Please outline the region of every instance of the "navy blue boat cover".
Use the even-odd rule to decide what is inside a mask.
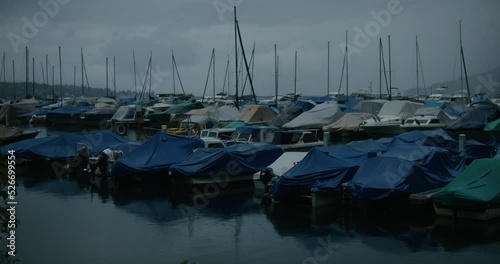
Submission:
[[[64,106],[66,107],[61,107],[56,109],[47,111],[46,114],[47,118],[64,118],[71,117],[75,115],[79,115],[84,112],[94,109],[94,107],[92,106]]]
[[[313,191],[314,192],[320,192],[340,190],[341,184],[350,180],[354,175],[357,169],[370,157],[376,156],[380,152],[386,151],[388,144],[371,139],[369,140],[354,142],[341,146],[327,147],[318,147],[314,148],[297,164],[276,181],[273,185],[273,196],[277,199],[284,199]]]
[[[277,200],[283,200],[292,199],[303,194],[309,194],[312,190],[319,191],[336,190],[340,188],[342,183],[350,180],[359,166],[348,160],[338,157],[332,156],[323,148],[313,148],[301,161],[280,177],[272,186],[272,195]]]
[[[441,147],[456,150],[458,150],[458,142],[446,133],[446,131],[439,129],[440,130],[417,131],[413,131],[401,134],[393,138],[391,143],[389,144],[388,148],[392,148],[397,146],[409,144],[416,144],[422,146],[426,146]]]
[[[2,147],[2,155],[7,155],[7,151],[11,149],[15,150],[16,157],[32,160],[46,159],[61,160],[75,157],[78,150],[84,145],[91,150],[92,154],[95,155],[101,151],[113,145],[124,143],[130,143],[131,141],[117,135],[107,130],[99,131],[76,133],[65,133],[60,135],[41,138],[30,139],[10,144]]]
[[[283,149],[274,145],[263,143],[253,143],[251,144],[239,144],[219,149],[199,149],[185,161],[171,166],[170,169],[172,176],[194,176],[219,177],[223,174],[226,176],[251,175],[265,168],[271,164],[283,154]]]
[[[308,153],[304,159],[278,179],[275,183],[271,183],[273,188],[273,196],[277,199],[285,199],[311,192],[340,191],[342,183],[348,182],[356,199],[367,200],[377,200],[399,195],[420,192],[441,187],[447,184],[464,169],[465,156],[469,161],[487,154],[491,156],[491,149],[482,145],[468,144],[465,152],[458,152],[458,142],[452,138],[443,130],[435,130],[433,131],[415,131],[403,134],[393,138],[386,138],[378,140],[369,140],[354,142],[341,146],[315,148]]]
[[[204,142],[200,139],[181,136],[159,132],[157,134],[137,148],[129,154],[117,160],[114,165],[111,172],[112,177],[123,177],[131,175],[138,175],[142,176],[154,173],[165,172],[165,175],[170,166],[186,160],[193,154],[193,150],[195,149],[204,147]]]
[[[427,191],[442,187],[449,183],[463,171],[465,162],[464,154],[456,151],[437,147],[420,146],[415,144],[400,145],[390,149],[377,157],[367,159],[363,166],[362,165],[348,184],[352,192],[353,199],[364,201],[371,201],[378,200]]]

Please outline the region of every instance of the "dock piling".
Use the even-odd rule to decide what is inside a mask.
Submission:
[[[459,137],[459,151],[461,151],[465,149],[466,139],[466,135],[464,134],[460,134]]]
[[[330,137],[330,133],[328,132],[324,132],[323,135],[323,146],[326,147],[329,145]]]

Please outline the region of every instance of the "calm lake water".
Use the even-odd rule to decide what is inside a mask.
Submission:
[[[59,180],[55,179],[36,181],[29,175],[18,178],[17,216],[21,223],[16,232],[17,255],[21,263],[73,263],[77,264],[100,263],[179,263],[186,258],[191,263],[412,263],[500,263],[500,220],[489,224],[458,222],[453,226],[445,219],[436,219],[431,215],[403,214],[343,213],[334,207],[315,211],[303,208],[291,208],[269,205],[256,196],[252,188],[225,189],[212,195],[195,197],[184,194],[183,190],[170,190],[166,188],[120,191],[81,184],[73,180]],[[46,134],[55,134],[59,131],[44,130]]]

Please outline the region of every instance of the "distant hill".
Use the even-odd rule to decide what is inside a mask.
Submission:
[[[485,72],[474,74],[468,76],[469,82],[470,91],[471,95],[473,95],[481,92],[485,92],[491,96],[495,96],[500,95],[500,66],[496,68]],[[460,93],[461,85],[460,76],[458,76],[458,79],[450,81],[433,83],[432,85],[427,87],[427,94],[430,94],[434,92],[436,88],[447,86],[448,88],[449,94],[453,94]],[[407,95],[414,95],[418,93],[416,87],[403,92]],[[467,93],[467,89],[465,75],[463,78],[463,87],[464,93]],[[424,94],[424,91],[423,87],[420,87],[420,94]]]
[[[26,82],[16,83],[15,86],[15,92],[14,90],[14,86],[12,82],[0,82],[0,97],[4,99],[10,100],[14,99],[14,94],[15,94],[16,99],[25,98],[26,96]],[[35,82],[35,96],[42,98],[49,98],[46,96],[51,96],[53,89],[51,85],[46,86],[42,84]],[[82,96],[82,92],[81,87],[77,86],[69,85],[63,84],[63,97],[70,97],[74,95],[78,97]],[[93,97],[106,96],[106,88],[88,88],[86,87],[84,91],[84,95]],[[134,97],[134,91],[126,90],[128,91],[117,91],[117,98],[127,98]],[[60,87],[57,83],[54,88],[54,92],[56,97],[60,97],[61,93]],[[33,83],[28,81],[28,93],[31,97],[33,88]],[[108,91],[108,96],[113,96],[113,88]]]

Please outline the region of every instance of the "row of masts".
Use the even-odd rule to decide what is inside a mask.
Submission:
[[[235,65],[236,73],[238,73],[238,43],[240,44],[242,61],[244,63],[246,74],[245,84],[248,79],[252,92],[254,102],[257,103],[253,84],[253,68],[254,64],[255,42],[252,52],[252,56],[249,63],[246,57],[236,14],[236,7],[234,11],[235,35]],[[392,76],[390,47],[391,43],[389,34],[388,39],[389,52],[388,55],[388,72],[386,69],[384,51],[381,37],[379,40],[379,52],[380,56],[379,61],[379,89],[380,98],[382,98],[382,81],[385,80],[386,90],[390,100],[392,96]],[[135,50],[132,50],[134,69],[134,90],[136,98],[144,99],[147,84],[149,84],[149,96],[151,96],[152,56],[151,52],[146,75],[139,98],[137,90],[137,75],[135,55]],[[343,82],[344,74],[345,76],[345,90],[347,95],[349,95],[349,69],[348,32],[346,31],[345,39],[346,38],[343,64],[338,93],[340,94]],[[420,77],[422,78],[425,90],[425,79],[423,73],[418,41],[418,35],[415,39],[416,55],[416,73],[417,95],[420,96]],[[216,98],[215,87],[215,48],[212,52],[203,96],[204,98],[210,73],[212,71],[213,91],[213,98]],[[81,52],[81,95],[85,96],[85,80],[90,92],[90,89],[82,47]],[[459,26],[460,30],[461,80],[461,93],[463,96],[463,70],[465,74],[468,94],[470,99],[467,75],[463,53],[461,33],[461,20]],[[274,48],[274,57],[275,66],[274,72],[275,78],[275,102],[277,105],[278,95],[278,87],[279,57],[277,53],[277,47],[275,43]],[[175,95],[176,77],[178,78],[183,94],[185,94],[184,90],[173,52],[172,50],[173,89]],[[42,62],[40,62],[42,73],[44,87],[47,87],[49,80],[49,69],[48,56],[46,53],[45,60],[45,70]],[[330,43],[328,40],[327,53],[327,95],[330,95]],[[26,79],[25,96],[29,97],[28,87],[29,79],[29,50],[26,46]],[[294,95],[297,95],[297,51],[295,51],[294,83],[293,86]],[[108,57],[106,57],[106,96],[110,96],[109,83],[109,64]],[[32,95],[35,95],[35,59],[33,56],[32,61]],[[114,95],[116,98],[116,58],[113,56],[113,81]],[[59,47],[59,67],[61,98],[62,101],[62,75],[61,48]],[[5,51],[2,60],[2,66],[0,74],[4,81],[6,80],[6,74]],[[228,92],[229,90],[229,77],[228,73],[229,63],[228,57],[223,85],[223,94],[227,79],[228,83]],[[235,94],[236,104],[238,104],[239,77],[237,76],[235,82]],[[74,67],[74,93],[76,96],[76,64]],[[15,62],[12,60],[14,86],[15,88]],[[55,98],[55,89],[53,83],[52,88],[52,98]],[[52,66],[52,75],[54,75],[54,66]],[[250,73],[250,67],[252,67],[252,73]]]

